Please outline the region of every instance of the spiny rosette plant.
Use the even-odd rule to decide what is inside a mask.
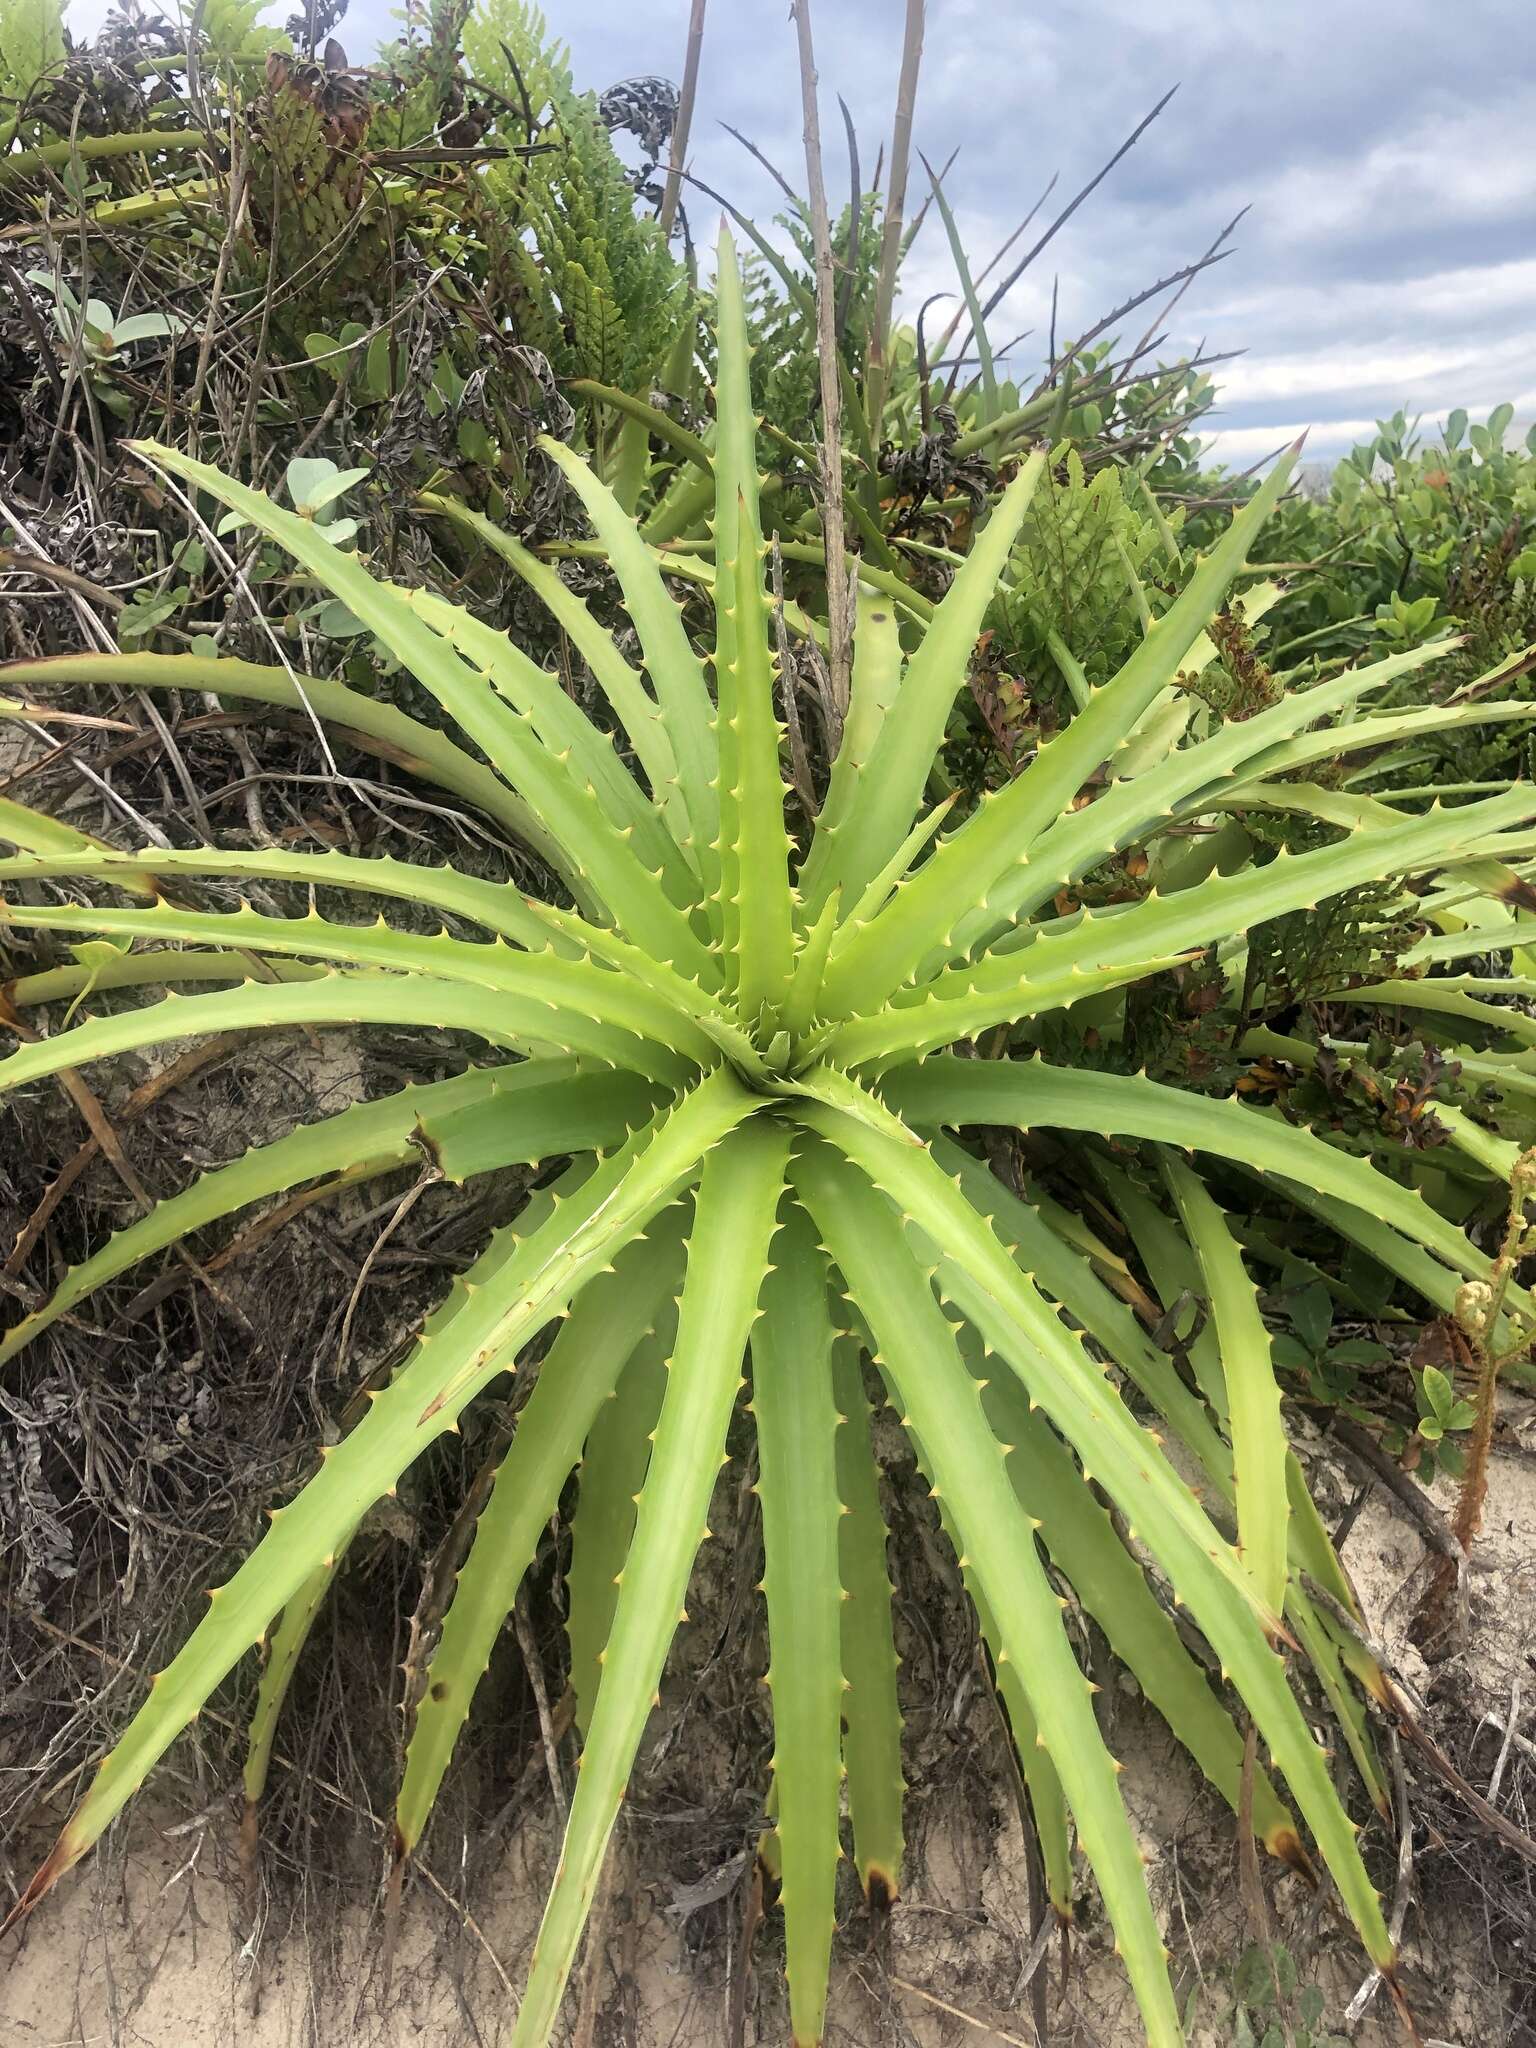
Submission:
[[[902,1806],[896,1661],[869,1393],[888,1392],[935,1495],[977,1612],[1026,1776],[1055,1907],[1072,1912],[1071,1826],[1094,1872],[1153,2043],[1181,2035],[1141,1856],[1050,1573],[1060,1572],[1204,1772],[1274,1854],[1308,1875],[1322,1858],[1374,1964],[1390,1973],[1394,1952],[1344,1802],[1287,1678],[1288,1654],[1311,1664],[1373,1800],[1384,1803],[1361,1694],[1386,1685],[1347,1625],[1353,1598],[1289,1446],[1254,1282],[1231,1222],[1193,1154],[1271,1173],[1435,1299],[1489,1267],[1464,1234],[1388,1173],[1270,1112],[1128,1075],[978,1054],[1087,998],[1104,1033],[1135,983],[1209,948],[1240,985],[1245,929],[1347,890],[1440,869],[1497,890],[1532,811],[1525,790],[1418,816],[1364,807],[1343,841],[1226,876],[1168,828],[1253,803],[1309,802],[1298,768],[1476,710],[1369,714],[1371,694],[1434,655],[1411,650],[1193,738],[1178,685],[1289,473],[1282,463],[1115,674],[1017,776],[945,837],[924,793],[987,606],[1006,568],[1044,457],[1021,466],[915,646],[879,594],[861,597],[850,699],[824,799],[799,848],[788,831],[740,275],[723,239],[716,401],[714,661],[697,657],[653,553],[614,497],[570,450],[548,444],[614,567],[644,663],[638,669],[544,564],[510,540],[506,556],[547,599],[608,700],[625,752],[507,638],[434,594],[384,583],[315,523],[170,448],[141,445],[143,460],[267,534],[409,669],[479,753],[347,687],[234,660],[136,654],[10,665],[8,686],[84,677],[304,707],[486,811],[546,858],[570,898],[559,905],[451,868],[275,849],[116,852],[8,804],[6,881],[114,883],[129,905],[7,900],[7,927],[105,936],[120,950],[10,984],[13,1005],[159,983],[170,997],[63,1027],[0,1062],[0,1089],[197,1034],[316,1025],[446,1027],[483,1040],[487,1064],[332,1116],[215,1171],[114,1236],[0,1342],[1,1361],[127,1266],[246,1205],[331,1175],[358,1181],[428,1153],[449,1181],[518,1162],[568,1163],[456,1285],[409,1357],[233,1575],[147,1697],[16,1909],[23,1914],[88,1850],[242,1655],[265,1645],[245,1791],[261,1796],[280,1702],[315,1612],[361,1518],[460,1414],[558,1323],[480,1518],[420,1691],[396,1811],[397,1871],[416,1847],[491,1650],[570,1474],[579,1467],[568,1627],[583,1763],[514,2038],[520,2048],[548,2041],[688,1588],[746,1368],[759,1463],[775,1754],[766,1860],[779,1878],[795,2041],[823,2033],[845,1777],[853,1853],[867,1892],[889,1901],[900,1886]],[[1191,1386],[1108,1283],[1117,1261],[1066,1211],[1022,1200],[946,1130],[991,1125],[1074,1133],[1169,1304],[1195,1290],[1211,1304]],[[187,876],[368,892],[487,936],[182,907]],[[1129,846],[1151,846],[1161,886],[1100,913],[1056,914],[1057,892]],[[1090,1133],[1143,1142],[1166,1180],[1166,1205],[1088,1144]],[[1189,1610],[1231,1687],[1218,1693],[1163,1606],[1165,1588]],[[1239,1700],[1268,1749],[1245,1794]],[[1158,1430],[1176,1436],[1195,1491],[1167,1459]]]

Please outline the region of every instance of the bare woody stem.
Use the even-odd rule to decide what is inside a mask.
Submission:
[[[663,236],[670,236],[679,203],[681,184],[695,101],[706,12],[707,0],[692,0],[684,69],[671,144],[668,173],[658,220]]]
[[[1536,1332],[1524,1331],[1516,1343],[1498,1352],[1492,1338],[1504,1308],[1507,1293],[1527,1240],[1526,1205],[1530,1197],[1536,1155],[1527,1152],[1517,1163],[1511,1185],[1508,1221],[1501,1248],[1488,1277],[1486,1298],[1471,1315],[1458,1315],[1458,1323],[1476,1367],[1475,1417],[1452,1528],[1464,1552],[1469,1553],[1482,1523],[1500,1371],[1530,1350]]]
[[[924,38],[925,0],[907,0],[903,51],[893,126],[888,196],[883,220],[875,315],[870,339],[867,406],[871,438],[877,441],[889,371],[888,354],[896,278],[899,266],[913,119]]]
[[[842,397],[836,327],[836,295],[830,221],[824,178],[809,0],[795,0],[793,11],[797,33],[804,118],[804,139],[816,277],[817,342],[823,419],[818,445],[821,486],[821,510],[827,567],[826,582],[829,636],[829,675],[834,716],[840,724],[848,706],[851,667],[852,617],[849,580],[844,567],[844,533],[841,444]]]

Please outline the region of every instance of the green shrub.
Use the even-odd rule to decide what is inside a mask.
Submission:
[[[776,1749],[769,1862],[781,1881],[795,2039],[821,2037],[846,1770],[855,1859],[867,1891],[888,1901],[900,1883],[902,1789],[885,1539],[866,1403],[883,1387],[895,1404],[958,1552],[1020,1752],[1058,1911],[1072,1911],[1069,1815],[1096,1876],[1152,2041],[1181,2034],[1136,1842],[1046,1566],[1059,1569],[1205,1773],[1236,1809],[1243,1798],[1242,1700],[1273,1759],[1250,1783],[1254,1828],[1272,1853],[1305,1870],[1304,1825],[1379,1968],[1393,1951],[1330,1766],[1289,1686],[1283,1649],[1311,1663],[1373,1799],[1385,1802],[1357,1683],[1386,1702],[1391,1689],[1346,1624],[1351,1595],[1289,1447],[1257,1287],[1217,1180],[1224,1161],[1271,1175],[1434,1299],[1491,1270],[1485,1255],[1402,1181],[1272,1112],[1102,1063],[985,1057],[1082,1008],[1113,1038],[1138,987],[1212,949],[1237,979],[1248,926],[1414,873],[1483,878],[1531,817],[1524,791],[1421,816],[1361,814],[1345,839],[1228,873],[1182,860],[1178,821],[1225,813],[1339,743],[1322,720],[1354,707],[1357,744],[1480,712],[1373,713],[1372,699],[1434,658],[1413,648],[1182,743],[1191,701],[1176,685],[1287,481],[1282,463],[1119,667],[1020,774],[942,839],[924,793],[993,591],[1041,488],[1043,455],[1021,466],[923,633],[905,653],[887,599],[862,595],[851,702],[823,800],[795,846],[786,805],[742,296],[729,242],[720,249],[716,436],[713,690],[649,550],[612,493],[569,451],[546,443],[621,582],[644,673],[525,549],[510,559],[550,593],[604,694],[625,754],[508,638],[437,595],[385,581],[325,527],[170,447],[140,446],[142,460],[260,531],[407,668],[484,759],[356,691],[229,659],[139,654],[14,664],[0,675],[25,691],[65,676],[285,703],[388,744],[537,849],[562,881],[563,904],[455,870],[279,849],[112,852],[8,803],[0,827],[23,850],[0,869],[38,900],[5,902],[7,927],[104,936],[111,953],[11,983],[14,1006],[141,986],[232,985],[76,1022],[0,1062],[5,1091],[118,1052],[215,1032],[336,1023],[463,1031],[490,1056],[458,1077],[350,1109],[212,1173],[111,1239],[0,1344],[7,1359],[116,1272],[249,1203],[326,1175],[383,1173],[424,1152],[450,1182],[521,1160],[566,1164],[453,1290],[407,1361],[228,1582],[148,1696],[20,1904],[24,1912],[87,1850],[240,1657],[266,1642],[246,1793],[259,1798],[276,1714],[307,1630],[361,1517],[499,1376],[547,1351],[479,1524],[416,1706],[397,1818],[399,1856],[413,1849],[523,1572],[578,1463],[569,1635],[584,1762],[515,2039],[547,2041],[706,1526],[745,1367],[760,1468]],[[1127,1269],[1067,1210],[1021,1200],[958,1133],[988,1126],[1064,1134],[1135,1242],[1175,1323],[1194,1288],[1212,1320],[1187,1346],[1194,1388],[1105,1281]],[[186,876],[309,887],[308,915],[186,909],[172,890]],[[1137,846],[1150,846],[1158,887],[1099,910],[1060,914],[1057,893]],[[337,889],[440,915],[440,934],[321,916],[312,893]],[[1231,1682],[1224,1700],[1179,1637],[1142,1559],[1181,1597]],[[58,900],[60,881],[116,883],[129,907]],[[1200,1481],[1197,1499],[1131,1405],[1174,1436]],[[338,479],[289,475],[295,498],[332,497]],[[1491,1320],[1530,1307],[1504,1275]]]
[[[1424,645],[1454,635],[1462,643],[1437,672],[1434,688],[1447,697],[1504,665],[1514,673],[1489,693],[1499,701],[1524,701],[1532,689],[1521,660],[1536,637],[1536,427],[1517,445],[1510,438],[1513,409],[1505,403],[1480,424],[1453,411],[1439,440],[1427,440],[1398,412],[1336,465],[1325,500],[1298,497],[1280,509],[1273,527],[1272,555],[1292,583],[1282,649],[1310,674],[1362,652]],[[1528,772],[1529,754],[1523,727],[1489,732],[1450,731],[1407,756],[1385,755],[1379,787],[1402,782],[1475,783]]]

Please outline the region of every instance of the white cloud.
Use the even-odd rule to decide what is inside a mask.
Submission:
[[[1374,332],[1395,333],[1405,326],[1414,331],[1473,325],[1496,315],[1522,318],[1526,330],[1536,325],[1536,259],[1517,259],[1502,263],[1425,270],[1390,279],[1339,279],[1326,285],[1299,283],[1288,274],[1282,279],[1283,296],[1278,302],[1274,287],[1258,281],[1229,296],[1212,295],[1205,309],[1211,322],[1236,325],[1280,314],[1286,327],[1330,324],[1351,329],[1368,319]],[[1431,259],[1440,252],[1425,249]]]
[[[1238,404],[1275,399],[1295,399],[1306,395],[1412,386],[1459,369],[1466,363],[1463,353],[1441,350],[1384,351],[1367,346],[1286,356],[1246,358],[1229,366],[1221,381],[1224,402]]]
[[[1536,124],[1536,86],[1527,79],[1510,106],[1485,106],[1460,115],[1432,114],[1351,157],[1334,156],[1294,163],[1266,186],[1255,207],[1266,230],[1283,246],[1355,238],[1367,241],[1387,222],[1414,225],[1427,234],[1448,224],[1519,218],[1536,202],[1536,158],[1528,143]]]
[[[1491,348],[1471,338],[1451,348],[1339,344],[1334,338],[1335,331],[1319,339],[1317,348],[1274,355],[1256,353],[1228,366],[1220,382],[1224,403],[1243,404],[1371,391],[1397,391],[1405,395],[1451,389],[1478,390],[1524,378],[1529,371],[1530,347],[1523,337]]]
[[[1215,428],[1202,438],[1211,455],[1228,466],[1241,466],[1285,447],[1306,433],[1305,460],[1327,459],[1342,453],[1376,433],[1375,419],[1358,418],[1328,422],[1322,429],[1306,421],[1227,428]]]

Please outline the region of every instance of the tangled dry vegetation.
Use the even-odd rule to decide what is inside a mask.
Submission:
[[[430,788],[389,718],[322,720],[304,702],[162,692],[108,669],[35,687],[30,664],[82,651],[281,662],[441,726],[425,681],[322,581],[128,445],[154,438],[295,507],[379,576],[465,605],[558,676],[584,712],[607,717],[590,651],[488,529],[514,535],[629,660],[645,655],[567,473],[538,437],[582,449],[655,549],[696,641],[708,636],[718,448],[713,290],[699,285],[675,95],[581,93],[540,22],[514,0],[413,14],[398,47],[347,64],[336,10],[312,9],[277,54],[242,0],[210,5],[190,44],[131,1],[68,49],[46,8],[0,9],[0,801],[141,853],[217,844],[269,856],[335,851],[560,892],[475,784]],[[1323,1520],[1362,1597],[1340,1624],[1409,1711],[1375,1719],[1384,1806],[1361,1837],[1396,1938],[1403,1996],[1430,2037],[1536,2040],[1526,1205],[1533,896],[1521,830],[1491,825],[1472,852],[1497,872],[1470,909],[1453,876],[1389,866],[1330,898],[1334,915],[1281,904],[1234,966],[1212,944],[1149,965],[1112,1008],[1063,1012],[976,1049],[1240,1098],[1425,1192],[1492,1301],[1380,1238],[1341,1247],[1337,1211],[1222,1169],[1221,1191]],[[1039,379],[1014,382],[937,178],[903,223],[893,163],[837,217],[788,190],[787,236],[742,224],[792,829],[809,841],[849,701],[847,588],[821,564],[844,537],[912,645],[1035,447],[1042,479],[985,617],[928,794],[966,813],[1008,791],[1170,615],[1254,480],[1205,476],[1194,435],[1212,365],[1162,359],[1160,314],[1231,233],[1074,340],[1051,339]],[[0,1863],[8,1903],[159,1670],[202,1618],[204,1599],[408,1357],[421,1321],[563,1160],[446,1181],[431,1156],[302,1188],[167,1253],[62,1315],[0,1385]],[[95,1896],[164,1943],[160,1961],[116,1990],[117,1938],[84,1941],[69,2004],[79,2034],[158,2044],[187,2022],[170,1938],[213,1899],[227,1906],[229,2039],[494,2039],[576,1789],[567,1519],[552,1517],[447,1775],[403,1919],[375,1901],[418,1675],[534,1376],[523,1371],[467,1410],[360,1526],[297,1665],[257,1826],[232,1800],[259,1686],[252,1659],[171,1751],[148,1832],[109,1836]],[[1326,505],[1286,496],[1143,761],[1195,747],[1339,679],[1347,664],[1397,658],[1379,742],[1346,774],[1331,746],[1271,769],[1248,805],[1214,815],[1221,853],[1273,887],[1276,859],[1317,857],[1434,793],[1509,804],[1527,768],[1536,465],[1507,420],[1416,447],[1400,420],[1341,470]],[[997,1637],[970,1605],[932,1484],[891,1411],[877,1413],[907,1779],[903,1905],[841,1877],[828,2040],[1141,2039],[1097,1896],[1079,1880],[1071,1940],[1059,1932],[1032,1758],[998,1695]],[[741,1415],[578,1972],[572,2040],[783,2039],[777,1869],[758,1855],[774,1743],[754,1438]],[[7,1325],[36,1310],[63,1273],[198,1174],[354,1104],[440,1080],[475,1056],[469,1032],[315,1026],[255,1037],[234,1029],[77,1068],[5,1099],[0,1212]],[[1251,1830],[1213,1799],[1073,1588],[1056,1579],[1174,1950],[1174,2000],[1198,2038],[1320,2044],[1387,2029],[1388,1994],[1366,1971],[1337,1900],[1261,1867]],[[1135,1131],[1100,1154],[1086,1199],[1072,1130],[972,1131],[1003,1185],[1050,1205],[1141,1330],[1208,1395],[1213,1290],[1132,1219],[1188,1215]],[[0,1021],[24,1045],[99,1001],[127,942],[8,926]],[[1151,879],[1198,887],[1201,840],[1126,838],[1044,907],[1061,919],[1147,904]],[[964,317],[942,335],[891,317],[904,227],[950,232]],[[46,1921],[32,1927],[12,1981],[21,2024],[52,2024]],[[1306,1714],[1359,1814],[1335,1702],[1312,1680]],[[213,915],[233,900],[219,883],[178,879],[176,902]],[[299,912],[286,883],[245,885],[258,911]],[[397,929],[435,929],[422,905],[391,912]]]

